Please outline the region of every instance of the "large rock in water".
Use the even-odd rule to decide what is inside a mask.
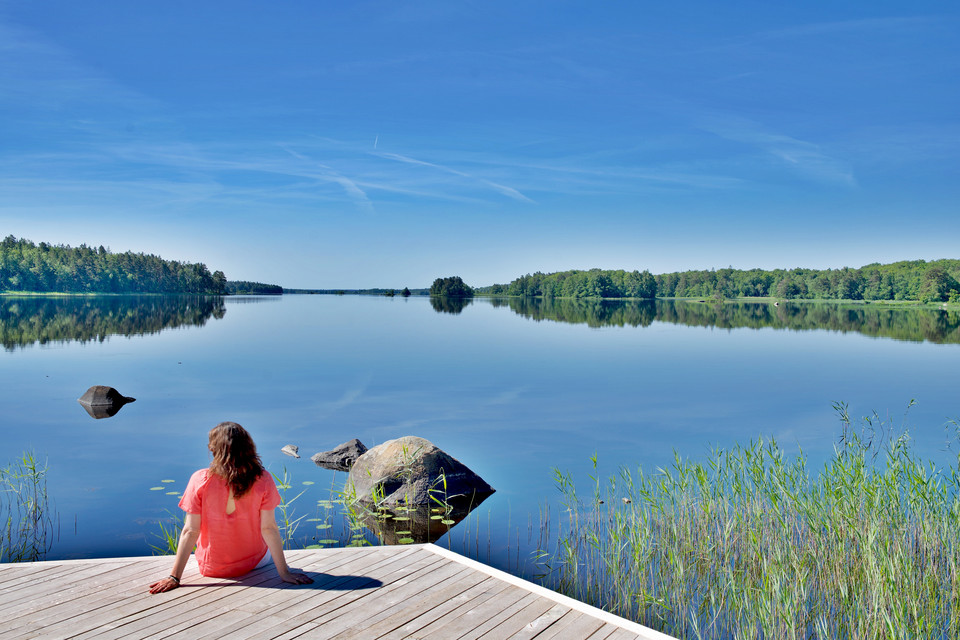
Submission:
[[[115,388],[103,385],[96,385],[90,387],[78,400],[91,417],[98,419],[112,417],[127,403],[134,402],[135,398],[123,396]]]
[[[407,505],[422,505],[434,503],[430,495],[449,504],[474,502],[495,492],[490,485],[463,464],[425,439],[414,436],[405,436],[384,443],[369,450],[357,459],[350,470],[347,491],[352,486],[357,500],[384,506]]]
[[[349,471],[357,459],[369,450],[359,439],[355,438],[339,445],[334,449],[329,451],[316,453],[310,459],[317,465],[327,469],[339,471]]]

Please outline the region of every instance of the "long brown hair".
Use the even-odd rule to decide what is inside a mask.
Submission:
[[[239,424],[232,422],[222,422],[209,431],[209,448],[214,457],[209,468],[212,473],[224,478],[233,490],[234,498],[238,498],[245,494],[264,470],[261,460],[256,450],[256,446],[250,434]]]

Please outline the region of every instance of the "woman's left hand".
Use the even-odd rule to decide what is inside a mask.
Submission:
[[[285,582],[295,584],[310,584],[314,582],[312,578],[302,573],[288,572],[284,575],[281,575],[281,579]]]

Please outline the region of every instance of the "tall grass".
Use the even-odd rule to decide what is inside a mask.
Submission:
[[[59,533],[59,521],[56,513],[51,511],[46,486],[47,464],[39,462],[34,453],[26,451],[5,468],[0,469],[0,562],[23,562],[41,560],[52,546]]]
[[[787,457],[775,441],[760,441],[728,450],[716,450],[703,462],[686,461],[676,456],[671,466],[651,474],[625,469],[602,483],[595,471],[590,496],[579,496],[569,475],[555,472],[565,511],[555,549],[540,552],[548,571],[545,581],[559,591],[678,637],[743,639],[960,637],[960,464],[940,469],[914,455],[906,437],[893,437],[889,424],[875,416],[854,427],[844,405],[837,405],[845,428],[833,455],[815,474],[808,470],[806,456]]]

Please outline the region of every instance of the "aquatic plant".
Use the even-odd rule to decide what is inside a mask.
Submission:
[[[810,473],[804,454],[789,458],[772,439],[712,452],[703,463],[674,458],[673,464],[652,474],[625,469],[601,483],[594,456],[591,495],[579,496],[570,475],[555,471],[565,510],[555,548],[538,553],[547,571],[544,582],[564,593],[681,638],[797,638],[960,637],[960,465],[942,469],[913,455],[908,440],[875,414],[854,428],[845,405],[837,404],[844,430],[832,456],[817,473]]]
[[[21,562],[41,560],[59,536],[59,517],[50,508],[46,485],[47,464],[38,462],[35,453],[27,451],[0,471],[0,549],[0,562]]]
[[[291,548],[297,529],[306,515],[295,517],[295,510],[292,504],[305,493],[306,489],[302,490],[292,498],[288,497],[288,491],[292,489],[292,478],[284,466],[282,476],[274,473],[270,474],[274,477],[281,501],[277,508],[280,510],[280,516],[279,526],[282,540],[285,548]]]
[[[169,529],[162,519],[158,521],[160,532],[153,535],[159,540],[157,544],[148,544],[154,555],[172,555],[176,554],[177,549],[184,522],[184,517],[167,511],[170,520]]]

